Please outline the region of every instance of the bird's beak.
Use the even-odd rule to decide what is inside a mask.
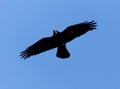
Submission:
[[[53,34],[56,35],[58,34],[58,31],[57,30],[53,30]]]

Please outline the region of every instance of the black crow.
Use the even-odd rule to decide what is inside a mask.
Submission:
[[[81,23],[73,25],[72,25],[66,28],[64,31],[60,32],[56,30],[53,31],[53,35],[50,37],[46,37],[41,39],[29,47],[25,50],[21,52],[20,56],[25,59],[30,57],[31,56],[41,53],[46,51],[57,47],[57,51],[56,56],[60,58],[66,58],[70,57],[70,54],[66,47],[66,43],[69,42],[75,38],[80,36],[84,34],[89,31],[93,31],[91,30],[96,29],[96,25],[97,26],[95,21],[89,21],[91,22],[86,21]]]

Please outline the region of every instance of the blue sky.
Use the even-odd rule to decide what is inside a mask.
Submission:
[[[120,10],[119,0],[60,0],[58,1],[54,0],[0,0],[0,41],[1,39],[0,48],[1,53],[0,64],[0,89],[120,89],[120,40],[119,42],[120,34],[120,15],[119,8]],[[61,31],[67,27],[67,26],[85,21],[90,21],[92,20],[96,20],[98,25],[97,29],[86,34],[78,38],[67,44],[67,47],[71,53],[71,57],[67,59],[63,60],[56,57],[56,49],[51,50],[46,52],[39,55],[34,56],[26,60],[22,60],[19,56],[20,52],[24,50],[24,49],[40,39],[47,36],[51,36],[53,29],[57,29]]]

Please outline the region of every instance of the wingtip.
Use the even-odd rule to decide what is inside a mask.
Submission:
[[[84,24],[87,24],[88,25],[90,30],[96,29],[97,24],[98,23],[94,20],[90,21],[86,21],[82,23]]]
[[[24,60],[30,57],[27,51],[26,50],[21,52],[20,53],[20,57]]]
[[[98,23],[94,20],[90,21],[85,21],[82,23],[88,23],[92,24],[96,24]]]

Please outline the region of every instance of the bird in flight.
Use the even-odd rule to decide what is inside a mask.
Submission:
[[[80,36],[84,34],[89,31],[93,31],[91,30],[96,29],[96,25],[97,26],[95,21],[89,21],[91,22],[86,21],[78,24],[72,25],[67,27],[64,31],[60,32],[56,30],[53,30],[53,35],[49,37],[45,37],[41,39],[32,45],[27,48],[25,48],[27,49],[21,52],[20,53],[21,58],[25,59],[30,57],[34,55],[36,55],[51,49],[56,48],[57,48],[57,51],[56,56],[60,58],[66,58],[70,57],[70,54],[66,47],[66,43],[67,43],[74,39],[75,38]]]

